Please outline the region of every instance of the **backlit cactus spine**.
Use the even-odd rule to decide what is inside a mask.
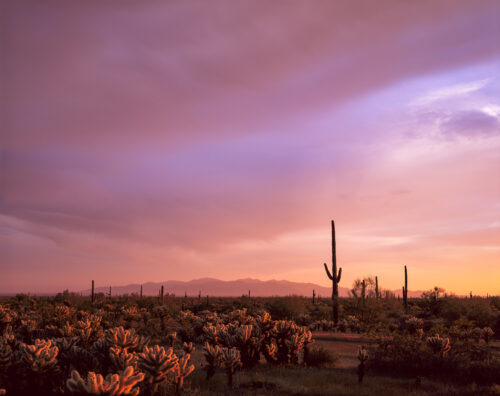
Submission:
[[[336,250],[335,227],[333,219],[331,222],[332,230],[332,271],[330,272],[325,262],[324,265],[325,270],[328,277],[332,282],[332,313],[334,324],[337,325],[338,321],[338,312],[339,308],[338,293],[338,284],[341,280],[342,268],[339,269],[337,274]]]

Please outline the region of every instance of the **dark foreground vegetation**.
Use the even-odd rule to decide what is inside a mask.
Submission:
[[[332,320],[332,300],[297,297],[267,298],[181,298],[167,295],[162,298],[132,296],[110,297],[96,294],[93,304],[89,298],[65,292],[53,297],[34,297],[23,295],[0,299],[0,395],[43,395],[58,394],[91,395],[244,394],[364,395],[391,394],[439,395],[500,394],[500,388],[500,311],[500,298],[460,298],[446,295],[438,288],[431,290],[418,299],[408,299],[407,308],[395,297],[371,287],[372,279],[354,283],[352,298],[339,299],[339,319],[336,326]],[[343,356],[342,347],[354,343],[349,352]]]

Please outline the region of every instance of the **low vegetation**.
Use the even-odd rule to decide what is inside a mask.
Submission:
[[[353,297],[339,299],[339,319],[336,326],[332,320],[332,301],[291,296],[279,298],[182,298],[166,295],[161,298],[133,296],[109,297],[95,294],[93,304],[89,298],[65,292],[53,297],[34,297],[23,295],[2,299],[0,307],[0,388],[7,395],[46,394],[102,395],[237,394],[402,394],[498,394],[500,374],[499,350],[500,298],[461,298],[446,295],[440,288],[431,290],[418,299],[409,298],[407,310],[402,301],[381,290],[373,294],[370,285],[375,284],[368,278],[353,285]],[[357,284],[366,290],[356,293]]]

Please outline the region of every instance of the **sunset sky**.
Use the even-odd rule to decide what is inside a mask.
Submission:
[[[98,286],[211,277],[227,280],[240,278],[281,279],[329,285],[321,263],[330,261],[330,219],[336,220],[338,261],[343,270],[342,287],[350,287],[355,278],[377,274],[383,288],[401,289],[404,265],[408,265],[410,290],[427,290],[437,285],[459,294],[500,294],[500,2],[496,1],[133,1],[3,1],[0,10],[0,293],[87,290],[93,278]]]

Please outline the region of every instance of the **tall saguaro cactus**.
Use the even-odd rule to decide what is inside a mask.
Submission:
[[[375,279],[375,292],[376,300],[380,299],[379,298],[379,293],[378,280],[378,276],[376,276]]]
[[[92,284],[91,297],[91,302],[94,303],[95,299],[94,284],[94,280],[92,280]]]
[[[408,283],[407,268],[405,264],[404,268],[405,276],[405,284],[402,289],[403,293],[403,302],[406,313],[408,310]]]
[[[333,319],[335,326],[338,322],[338,311],[339,307],[338,294],[338,283],[340,282],[342,271],[340,267],[337,274],[336,250],[335,227],[333,219],[331,222],[332,230],[332,268],[331,273],[326,263],[324,263],[324,267],[327,275],[330,280],[332,280],[332,309]]]

